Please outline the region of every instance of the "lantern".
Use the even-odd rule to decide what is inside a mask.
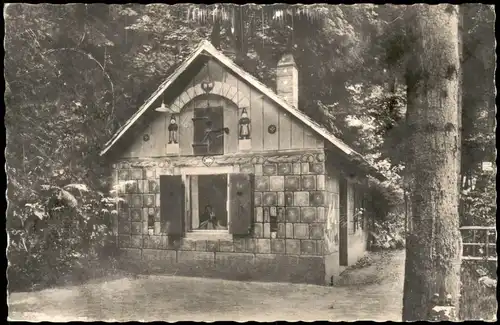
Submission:
[[[243,108],[242,111],[241,116],[239,120],[239,139],[250,139],[250,120],[247,113],[246,108]]]
[[[175,119],[174,115],[171,115],[169,127],[168,125],[169,136],[169,140],[168,143],[170,144],[174,143],[176,144],[178,143],[177,136],[178,126]]]

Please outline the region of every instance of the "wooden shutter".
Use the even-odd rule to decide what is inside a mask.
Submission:
[[[160,208],[161,218],[165,231],[169,235],[182,235],[184,231],[184,203],[185,205],[184,194],[185,196],[184,187],[181,176],[160,175]]]
[[[209,119],[213,125],[213,130],[220,130],[224,127],[223,120],[223,109],[222,105],[217,107],[211,107],[207,115]],[[209,154],[223,154],[224,144],[224,136],[225,138],[224,132],[220,131],[220,132],[216,134],[212,134],[210,142],[208,149]]]
[[[230,204],[229,209],[230,216],[229,223],[229,233],[237,235],[244,235],[249,234],[252,222],[252,218],[254,209],[253,204],[253,175],[249,174],[241,174],[229,174],[229,200]]]
[[[193,123],[193,153],[196,155],[202,155],[208,153],[208,148],[207,144],[203,140],[205,135],[206,123],[208,120],[208,116],[207,116],[204,108],[194,108],[194,114],[192,119]]]

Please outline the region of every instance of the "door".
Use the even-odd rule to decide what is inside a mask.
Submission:
[[[347,182],[345,179],[341,179],[339,189],[339,215],[340,219],[339,236],[339,264],[342,266],[348,266],[348,227],[347,204]]]

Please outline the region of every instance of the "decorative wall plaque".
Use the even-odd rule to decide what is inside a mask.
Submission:
[[[277,129],[276,125],[273,124],[269,125],[268,130],[268,131],[270,134],[274,134],[277,130]]]

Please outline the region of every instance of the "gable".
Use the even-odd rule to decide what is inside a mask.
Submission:
[[[264,94],[224,67],[213,59],[209,59],[191,78],[183,87],[171,101],[164,103],[167,108],[167,112],[158,112],[153,109],[161,105],[161,101],[157,100],[149,113],[150,119],[143,127],[138,129],[129,136],[131,145],[123,150],[122,157],[158,157],[172,154],[168,149],[168,137],[165,133],[172,114],[178,116],[179,130],[179,149],[178,154],[182,156],[194,154],[192,146],[194,133],[192,120],[196,109],[209,105],[215,107],[223,107],[224,117],[224,126],[229,128],[230,133],[224,136],[224,153],[237,153],[250,150],[257,152],[261,151],[323,148],[324,140],[298,119],[268,99]],[[238,122],[244,107],[251,122],[251,133],[249,145],[242,151],[238,144]],[[213,89],[206,94],[202,86],[209,81],[213,81]],[[142,140],[143,135],[148,135],[148,142]],[[269,128],[276,128],[274,133],[269,133]]]
[[[139,109],[115,134],[106,144],[100,155],[104,155],[148,110],[152,111],[158,105],[158,101],[161,96],[169,97],[170,106],[167,110],[171,115],[175,109],[182,110],[181,105],[185,103],[186,98],[196,98],[196,88],[189,90],[192,86],[188,88],[184,85],[183,89],[189,91],[182,97],[176,97],[177,103],[171,103],[171,96],[178,91],[180,82],[191,74],[202,58],[211,57],[221,66],[228,76],[234,76],[237,85],[247,85],[251,90],[249,94],[254,96],[248,98],[250,106],[257,107],[253,116],[260,116],[259,105],[262,110],[262,123],[272,121],[275,127],[277,122],[279,127],[285,133],[290,132],[290,146],[305,141],[310,138],[314,138],[314,142],[318,141],[318,136],[330,144],[354,162],[366,165],[366,161],[363,157],[305,114],[289,104],[283,99],[248,73],[243,70],[216,49],[207,41],[202,41],[193,52],[177,69],[152,95]],[[274,147],[282,141],[284,147],[288,145],[287,137],[270,138],[264,132],[264,126],[260,125],[257,132],[256,149],[260,144],[260,137],[262,133],[262,147],[268,146],[270,142]],[[232,101],[235,96],[239,96],[240,92],[232,93],[231,87],[224,88],[218,84],[221,93],[227,90],[226,97],[230,96]],[[293,138],[299,125],[302,132],[298,132],[297,140]],[[238,98],[237,105],[243,105]],[[196,82],[196,77],[189,80]],[[257,94],[252,93],[257,89]],[[290,123],[289,132],[287,127]],[[190,69],[191,73],[187,73]]]

